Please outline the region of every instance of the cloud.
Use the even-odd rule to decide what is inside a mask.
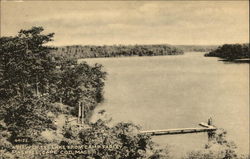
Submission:
[[[83,2],[42,2],[31,2],[13,3],[7,2],[3,3],[3,17],[2,26],[4,26],[3,33],[6,35],[13,34],[18,30],[22,28],[28,28],[35,25],[39,25],[44,26],[47,31],[56,33],[54,45],[72,44],[73,42],[79,44],[103,44],[124,43],[128,44],[139,43],[152,43],[195,44],[220,44],[228,42],[245,42],[249,39],[248,34],[249,30],[248,17],[248,2],[242,1],[233,2],[229,1],[219,2],[214,1],[210,2],[206,1],[201,2],[183,1],[159,1],[155,2],[151,1],[121,1],[117,2],[109,1],[103,2],[99,1],[93,2],[89,1]]]

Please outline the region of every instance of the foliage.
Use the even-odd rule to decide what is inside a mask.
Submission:
[[[119,123],[112,127],[107,126],[105,122],[99,119],[96,123],[91,124],[89,128],[80,130],[73,126],[67,125],[64,132],[65,140],[60,143],[63,145],[95,145],[100,146],[96,148],[92,149],[86,149],[93,153],[84,154],[64,155],[63,158],[77,158],[81,159],[90,158],[102,158],[104,159],[108,158],[131,159],[144,158],[157,159],[163,156],[165,159],[169,158],[168,153],[166,150],[159,149],[152,141],[150,136],[143,134],[139,133],[140,128],[132,123]],[[112,148],[102,147],[101,146],[113,146]]]
[[[234,142],[230,141],[227,140],[226,137],[227,132],[225,130],[221,129],[219,129],[215,134],[213,140],[206,144],[204,149],[202,150],[193,151],[187,154],[187,156],[183,158],[186,159],[242,159],[247,157],[241,156],[239,155],[236,150],[237,147]]]
[[[52,52],[57,56],[62,56],[75,58],[79,59],[80,58],[90,58],[107,57],[111,57],[130,56],[155,56],[170,55],[174,55],[183,54],[183,51],[173,46],[169,45],[119,45],[105,46],[107,45],[101,46],[91,46],[87,45],[85,46],[76,45],[72,46],[60,47],[55,51]]]
[[[20,137],[26,136],[31,137],[33,142],[35,142],[37,138],[37,137],[41,135],[39,134],[47,128],[53,129],[57,129],[53,123],[53,119],[49,114],[50,112],[54,113],[58,113],[60,112],[59,108],[54,106],[52,103],[48,102],[47,98],[29,97],[24,98],[18,97],[14,97],[16,98],[12,98],[5,103],[1,109],[1,119],[3,119],[5,124],[8,126],[8,130],[11,134],[12,135],[8,138],[13,144],[13,140],[17,137],[22,136]]]
[[[102,102],[103,98],[103,94],[102,93],[104,85],[104,81],[106,77],[106,72],[103,72],[102,69],[103,66],[99,64],[96,64],[93,66],[88,65],[85,61],[79,64],[74,60],[70,59],[58,59],[57,62],[58,69],[55,72],[53,78],[53,84],[50,88],[51,97],[54,101],[59,102],[71,106],[75,108],[72,113],[77,116],[78,107],[77,107],[80,103],[84,106],[85,110],[85,114],[86,120],[90,117],[91,113],[94,109],[98,103]]]
[[[11,134],[8,130],[8,129],[4,121],[2,119],[0,122],[0,156],[2,156],[4,158],[10,158],[12,156],[10,152],[12,145],[7,139],[10,138]]]
[[[43,45],[52,40],[53,33],[45,35],[40,33],[44,30],[42,27],[34,27],[29,30],[21,30],[16,37],[5,37],[1,38],[0,43],[1,44],[0,51],[0,67],[1,73],[0,80],[1,78],[0,93],[1,97],[6,99],[12,96],[19,95],[25,96],[26,95],[30,95],[34,93],[38,94],[39,92],[46,93],[50,76],[55,66],[51,59],[50,52],[52,48]]]
[[[229,60],[241,59],[246,58],[250,58],[249,45],[250,44],[224,44],[224,45],[219,47],[215,50],[210,52],[207,54],[205,54],[205,56],[218,57],[223,58]]]
[[[31,145],[48,144],[50,141],[42,137],[41,134],[46,131],[55,131],[59,128],[55,124],[55,118],[61,114],[66,114],[74,118],[72,115],[76,115],[77,103],[84,103],[87,107],[86,118],[90,116],[91,112],[95,108],[96,104],[102,101],[102,91],[104,84],[106,73],[102,71],[102,66],[98,64],[94,66],[90,66],[85,63],[79,64],[74,59],[55,57],[51,53],[52,47],[44,46],[47,42],[51,41],[53,37],[53,33],[47,34],[42,34],[44,29],[41,27],[34,27],[28,30],[21,30],[16,37],[0,37],[0,97],[1,95],[0,104],[0,125],[1,147],[5,151],[2,151],[6,158],[14,158],[10,153],[9,157],[10,148],[15,144],[15,137],[27,137],[31,138]],[[30,158],[33,156],[25,156],[22,158]]]
[[[16,37],[4,37],[0,38],[1,47],[0,48],[0,94],[2,98],[2,101],[10,99],[17,96],[20,97],[30,97],[46,95],[47,93],[49,102],[59,102],[75,107],[81,102],[81,103],[85,104],[88,111],[86,114],[91,114],[90,112],[94,109],[97,103],[101,102],[103,98],[102,93],[106,73],[102,71],[102,66],[98,64],[92,67],[85,63],[77,64],[77,61],[73,59],[56,57],[51,53],[52,47],[45,46],[46,43],[52,40],[54,34],[52,33],[46,35],[41,33],[45,30],[41,27],[34,27],[28,30],[21,30]]]
[[[94,102],[95,101],[97,102],[101,102],[102,100],[101,92],[104,85],[104,81],[106,73],[101,71],[102,67],[102,65],[97,64],[93,67],[91,67],[84,62],[74,66],[75,67],[69,67],[64,70],[61,76],[62,76],[61,82],[59,86],[59,89],[62,93],[63,102],[66,104],[71,105],[76,105],[78,101],[82,100],[85,98],[92,98]]]

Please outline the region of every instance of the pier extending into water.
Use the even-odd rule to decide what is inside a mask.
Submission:
[[[214,138],[214,131],[218,130],[217,129],[212,123],[212,118],[209,118],[207,123],[201,122],[199,125],[202,127],[194,128],[184,128],[168,129],[154,130],[150,130],[140,131],[140,134],[145,134],[153,136],[170,135],[183,134],[194,133],[198,133],[207,132],[208,136],[208,140],[210,140]],[[84,106],[82,103],[79,103],[78,115],[77,122],[80,126],[80,128],[82,124],[84,124],[85,111]]]
[[[218,129],[213,125],[212,124],[212,118],[209,118],[207,124],[202,122],[202,123],[198,124],[202,127],[194,128],[184,128],[170,129],[154,130],[152,130],[140,131],[141,134],[147,134],[153,136],[170,135],[180,134],[195,133],[207,132],[208,134],[208,138],[209,140],[213,138],[214,134],[214,130],[215,131]]]

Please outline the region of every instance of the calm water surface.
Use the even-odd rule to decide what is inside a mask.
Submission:
[[[108,58],[88,59],[83,59],[90,64],[99,63],[104,66],[104,70],[108,72],[108,76],[104,91],[105,102],[99,106],[97,110],[105,109],[108,116],[113,118],[113,122],[128,121],[141,125],[143,130],[194,127],[198,127],[198,122],[206,122],[209,117],[212,117],[215,125],[228,131],[228,137],[236,142],[241,153],[248,153],[249,147],[249,64],[240,64],[224,63],[215,58],[204,57],[202,53],[185,53],[185,55],[173,56],[141,57]],[[207,136],[205,132],[198,134],[190,134],[154,137],[153,140],[162,146],[170,145],[173,153],[181,156],[186,152],[196,149],[202,148],[207,141]],[[96,120],[98,116],[96,112],[92,120]]]

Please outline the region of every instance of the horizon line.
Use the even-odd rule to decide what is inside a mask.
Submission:
[[[236,42],[234,43],[230,43],[214,44],[177,44],[161,43],[156,43],[148,44],[150,43],[144,44],[146,43],[142,44],[144,43],[126,44],[117,43],[111,44],[71,44],[57,45],[51,44],[53,45],[48,44],[48,46],[62,47],[69,46],[126,46],[143,45],[162,45],[179,46],[218,46],[226,44],[249,44],[249,42]]]

